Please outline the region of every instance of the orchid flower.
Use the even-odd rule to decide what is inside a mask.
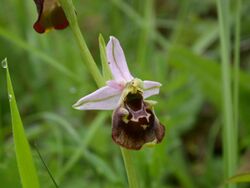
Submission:
[[[38,33],[43,33],[51,29],[62,29],[66,28],[69,24],[64,12],[58,0],[34,0],[34,1],[36,5],[38,14],[38,18],[33,27]]]
[[[160,123],[154,112],[153,107],[156,102],[144,100],[147,98],[158,93],[161,85],[159,82],[145,80],[145,81],[133,77],[129,71],[123,51],[118,40],[114,37],[111,36],[106,48],[106,53],[108,61],[108,64],[112,74],[113,80],[107,81],[106,85],[98,89],[94,92],[82,98],[73,105],[74,108],[80,110],[114,110],[112,120],[112,139],[118,144],[128,149],[133,149],[138,150],[145,144],[160,143],[164,136],[165,128]]]

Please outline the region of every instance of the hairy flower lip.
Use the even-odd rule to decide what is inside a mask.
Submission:
[[[38,16],[37,20],[36,21],[33,26],[34,29],[39,33],[43,33],[53,29],[61,30],[66,28],[69,24],[69,23],[61,6],[60,5],[58,0],[34,0],[35,3],[37,8]]]
[[[134,111],[129,109],[123,104],[114,111],[112,118],[112,138],[114,142],[128,149],[135,150],[140,150],[143,146],[153,142],[157,143],[161,142],[165,134],[165,130],[164,126],[160,124],[158,119],[155,114],[150,105],[144,102],[143,101],[143,106],[141,112],[140,110]],[[136,112],[139,112],[139,116],[136,118],[133,117],[137,116]],[[126,113],[129,112],[129,114]]]

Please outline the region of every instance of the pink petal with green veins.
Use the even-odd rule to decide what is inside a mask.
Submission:
[[[133,77],[130,73],[127,64],[124,54],[123,50],[120,45],[119,41],[114,37],[111,36],[106,48],[107,57],[110,69],[112,73],[114,80],[118,82],[125,81],[127,82],[132,80],[133,78]]]
[[[150,96],[159,94],[160,86],[161,88],[161,83],[153,81],[149,81],[146,80],[142,82],[144,83],[144,88],[143,97],[146,98],[150,97]]]
[[[116,108],[117,108],[118,104],[121,94],[121,90],[116,89],[109,86],[105,86],[88,95],[82,98],[73,105],[74,108],[80,110],[112,110]]]

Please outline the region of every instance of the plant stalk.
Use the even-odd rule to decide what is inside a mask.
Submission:
[[[99,70],[87,46],[83,36],[80,30],[75,12],[75,9],[72,0],[60,0],[61,5],[64,10],[65,13],[73,33],[78,45],[80,48],[80,52],[85,64],[93,77],[95,81],[99,88],[105,84],[105,80]],[[137,182],[136,173],[133,165],[132,164],[131,155],[130,151],[125,149],[121,147],[121,150],[127,174],[129,186],[131,188],[137,188],[139,187]]]
[[[124,148],[120,147],[122,154],[123,158],[126,171],[129,185],[130,188],[138,188],[139,186],[137,179],[136,172],[134,167],[132,163],[132,161],[131,152],[128,150]]]
[[[100,87],[106,84],[105,83],[101,74],[89,50],[83,36],[79,27],[76,15],[76,13],[72,0],[60,0],[61,5],[64,11],[68,21],[80,50],[81,57],[82,57],[84,62],[95,81],[98,86],[99,87]]]

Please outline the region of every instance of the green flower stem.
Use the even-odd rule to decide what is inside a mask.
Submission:
[[[221,57],[222,61],[221,66],[222,81],[223,107],[223,121],[224,119],[223,128],[223,144],[224,166],[225,178],[229,178],[230,176],[234,175],[236,167],[237,161],[237,143],[236,139],[237,137],[234,124],[233,117],[232,95],[231,84],[230,61],[230,27],[229,20],[230,16],[229,11],[229,0],[217,0],[217,6],[219,17],[219,25],[221,45]],[[236,185],[229,185],[226,187],[236,187]]]
[[[80,30],[78,23],[74,6],[72,0],[60,0],[61,5],[64,10],[70,26],[72,30],[75,37],[77,43],[80,49],[80,53],[83,59],[83,60],[87,67],[89,71],[92,75],[95,81],[99,87],[103,86],[105,83],[103,78],[91,54],[87,46],[83,36]]]
[[[80,48],[80,52],[84,62],[92,75],[95,81],[98,86],[99,87],[103,86],[105,83],[103,78],[91,54],[87,46],[79,27],[77,19],[75,12],[75,9],[72,0],[60,0],[61,5],[64,10],[65,13],[75,37],[76,41]],[[137,188],[139,187],[137,182],[135,170],[131,160],[130,151],[125,149],[121,147],[121,150],[127,174],[129,185],[130,188]]]
[[[139,186],[137,179],[136,172],[134,167],[132,163],[131,152],[128,150],[124,148],[120,147],[121,149],[122,154],[123,158],[126,171],[128,179],[129,187],[132,188],[138,188]]]

